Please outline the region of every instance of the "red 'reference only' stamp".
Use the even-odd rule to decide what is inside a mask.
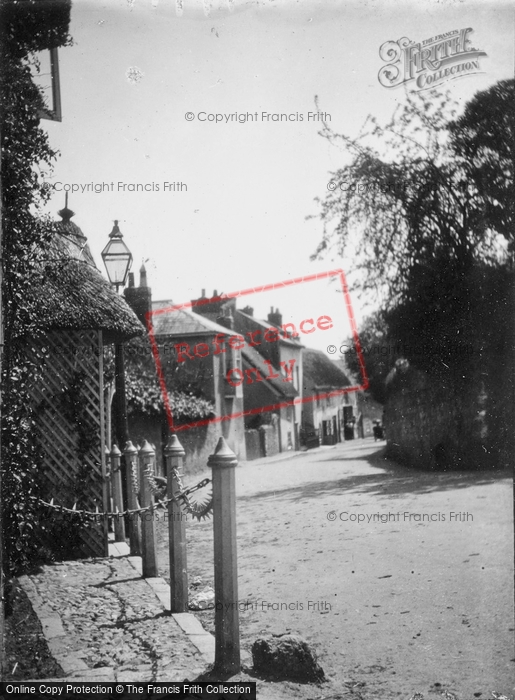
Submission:
[[[366,389],[368,380],[344,270],[338,269],[221,295],[204,296],[186,303],[155,302],[147,317],[147,326],[169,427],[174,432],[240,418],[289,410],[299,426],[304,420],[301,406]],[[206,399],[214,408],[212,416],[201,420],[180,421],[174,415],[170,395],[174,390]],[[360,369],[360,384],[352,384],[324,348],[340,344],[345,337],[352,337]],[[256,318],[250,304],[259,305],[275,299],[299,308],[301,290],[308,302],[306,313],[285,322],[279,310],[272,305],[266,321]],[[336,281],[341,292],[336,301],[334,286],[328,294],[330,280]]]

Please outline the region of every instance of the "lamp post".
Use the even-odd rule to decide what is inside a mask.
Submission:
[[[118,290],[120,286],[124,286],[133,260],[131,252],[123,241],[123,236],[118,226],[118,220],[115,220],[113,228],[109,236],[110,240],[102,251],[101,256],[104,262],[110,282]]]
[[[109,235],[110,240],[101,253],[107,272],[109,280],[118,293],[120,287],[124,287],[132,262],[132,255],[124,241],[118,225],[118,220],[115,219],[112,231]],[[118,444],[122,450],[129,439],[128,430],[123,344],[116,342],[115,348],[115,435]]]

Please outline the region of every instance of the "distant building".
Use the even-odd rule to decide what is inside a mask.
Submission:
[[[373,425],[374,421],[379,421],[383,425],[384,406],[373,398],[370,392],[361,390],[356,393],[357,419],[356,423],[357,429],[357,436],[361,438],[373,437]],[[348,370],[346,365],[345,358],[338,359],[333,362],[346,374]],[[356,379],[354,383],[358,384],[360,380]]]
[[[302,346],[298,340],[279,333],[282,325],[282,318],[278,310],[272,310],[268,315],[268,323],[255,318],[247,312],[236,310],[234,314],[234,329],[248,339],[252,337],[258,344],[252,347],[248,343],[243,351],[244,361],[253,366],[266,363],[276,377],[268,382],[270,391],[276,392],[277,398],[266,403],[262,402],[261,406],[279,403],[283,405],[278,409],[280,436],[280,451],[298,450],[300,446],[300,431],[302,411],[301,403],[303,370],[302,357]],[[252,408],[259,405],[260,399],[254,395],[250,386],[245,407]]]
[[[300,448],[300,429],[302,418],[302,391],[303,373],[302,346],[298,340],[282,329],[282,317],[278,309],[271,309],[267,321],[254,318],[252,308],[248,306],[241,310],[236,309],[236,299],[217,295],[216,289],[212,298],[206,297],[204,289],[201,298],[191,301],[197,313],[230,329],[242,339],[242,379],[248,459],[271,455],[276,453]]]
[[[356,392],[351,392],[331,395],[331,393],[351,386],[351,382],[343,371],[322,351],[305,348],[302,350],[303,362],[303,396],[305,400],[310,397],[314,397],[312,401],[306,401],[302,406],[303,410],[301,439],[304,447],[312,447],[321,445],[330,445],[357,437],[357,403]]]
[[[239,460],[246,460],[243,416],[243,387],[227,380],[229,371],[242,369],[242,350],[229,346],[228,339],[231,334],[226,327],[200,315],[193,310],[186,308],[152,315],[153,331],[157,344],[164,349],[159,356],[164,366],[173,362],[178,380],[184,385],[188,381],[201,392],[201,396],[215,405],[215,418],[235,417],[182,431],[179,437],[186,451],[186,462],[194,459],[205,464],[207,458],[214,450],[219,436],[223,435]],[[152,312],[173,307],[171,300],[152,301]]]

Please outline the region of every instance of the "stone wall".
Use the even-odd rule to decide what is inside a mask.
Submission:
[[[506,467],[510,464],[514,453],[514,433],[513,360],[503,356],[490,357],[474,364],[474,369],[467,379],[457,373],[440,376],[433,376],[408,366],[395,368],[389,377],[384,419],[389,456],[410,466],[428,469],[464,469]]]
[[[280,445],[278,424],[277,422],[272,425],[264,425],[259,428],[260,437],[261,439],[262,451],[266,457],[272,456],[278,454],[280,451]]]
[[[221,423],[211,423],[207,425],[179,431],[177,435],[186,453],[184,460],[184,474],[199,472],[207,466],[208,457],[214,453],[219,438],[222,434]],[[164,448],[169,436],[169,430],[166,420],[156,417],[149,417],[138,415],[134,415],[129,418],[129,433],[134,444],[141,444],[145,438],[156,448],[157,474],[165,476],[165,468]],[[230,447],[234,448],[229,441]]]
[[[261,440],[259,431],[256,429],[245,429],[245,436],[247,461],[257,459],[263,456],[261,445]]]
[[[456,328],[456,345],[468,346],[471,350],[468,356],[452,358],[435,366],[431,374],[409,366],[406,360],[399,360],[387,379],[387,396],[384,419],[389,455],[414,467],[431,468],[497,468],[512,467],[515,450],[515,273],[511,267],[501,269],[485,268],[472,273],[470,283],[471,296],[469,322],[464,327],[465,333]]]
[[[209,456],[214,453],[219,439],[222,434],[222,423],[209,423],[208,425],[192,428],[178,432],[177,435],[186,453],[184,460],[184,473],[194,473],[206,468]],[[231,440],[227,440],[229,445],[236,453],[235,445],[231,444]]]

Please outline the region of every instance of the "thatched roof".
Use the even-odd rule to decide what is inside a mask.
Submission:
[[[102,330],[105,342],[120,342],[145,334],[145,329],[123,297],[115,292],[97,269],[85,238],[79,227],[64,216],[62,221],[56,224],[54,237],[48,249],[44,251],[41,262],[43,275],[35,290],[38,302],[39,326],[46,330]]]
[[[329,359],[324,352],[312,349],[304,349],[302,353],[303,359],[303,381],[306,395],[315,394],[316,390],[325,391],[337,390],[349,387],[351,383],[345,373],[338,367],[337,363]]]

